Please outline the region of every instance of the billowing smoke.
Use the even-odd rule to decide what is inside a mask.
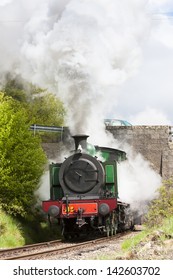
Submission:
[[[90,141],[95,144],[102,145],[110,145],[109,138],[105,132],[104,128],[103,119],[117,102],[117,90],[127,79],[135,74],[141,62],[141,49],[149,33],[151,21],[149,17],[148,8],[146,0],[62,0],[32,0],[28,1],[22,0],[3,0],[0,4],[0,30],[1,34],[0,55],[1,66],[0,67],[0,82],[2,86],[5,83],[6,75],[9,71],[13,77],[21,77],[30,82],[53,92],[62,99],[67,109],[68,114],[66,124],[70,129],[72,133],[86,133],[90,135]],[[134,181],[136,185],[141,183],[141,177],[137,171]],[[147,167],[144,163],[139,169],[139,172],[145,173]],[[147,185],[150,178],[144,177],[145,185]]]
[[[119,198],[121,201],[125,201],[131,205],[131,208],[137,212],[137,214],[142,214],[146,213],[148,204],[152,199],[156,198],[158,194],[157,191],[158,188],[161,184],[161,179],[160,175],[156,173],[149,162],[145,160],[141,154],[137,154],[133,152],[131,148],[126,145],[126,149],[128,158],[128,160],[118,164],[118,171],[119,193]]]
[[[29,1],[27,4],[25,0],[9,1],[4,0],[1,4],[0,12],[2,37],[0,50],[2,66],[0,70],[2,84],[5,75],[8,71],[12,72],[14,76],[19,75],[26,80],[43,87],[47,88],[57,94],[64,102],[68,110],[67,124],[73,133],[79,133],[95,131],[96,127],[103,130],[101,125],[98,121],[102,122],[104,117],[116,102],[116,88],[135,73],[140,63],[141,55],[141,46],[148,33],[150,22],[148,15],[146,0],[125,0],[121,1],[109,0],[85,0],[81,1],[75,0],[58,1],[54,0],[49,1],[43,0]],[[97,119],[97,123],[93,122]]]

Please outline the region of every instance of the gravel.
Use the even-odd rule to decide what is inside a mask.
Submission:
[[[136,232],[132,232],[128,236],[123,236],[120,238],[112,240],[109,240],[101,244],[93,244],[86,249],[82,248],[74,251],[69,251],[67,255],[67,253],[61,254],[61,256],[57,255],[58,256],[54,255],[50,257],[49,258],[49,259],[70,260],[88,260],[95,259],[93,260],[110,259],[115,259],[119,257],[123,252],[121,248],[122,243],[125,239],[130,238],[137,234]]]
[[[113,240],[109,240],[101,244],[93,244],[87,248],[88,249],[83,248],[65,253],[60,255],[62,256],[57,255],[53,255],[47,259],[70,260],[173,260],[173,236],[169,236],[162,238],[162,232],[157,231],[152,234],[148,236],[145,240],[141,242],[135,247],[130,251],[126,252],[122,250],[122,244],[124,240],[131,238],[139,232],[133,232],[129,234],[131,235],[125,236],[121,236],[123,237]]]

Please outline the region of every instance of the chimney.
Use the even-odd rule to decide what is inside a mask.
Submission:
[[[78,134],[80,135],[76,135],[72,136],[75,142],[75,150],[77,151],[79,147],[79,144],[82,148],[82,149],[86,150],[87,146],[87,138],[90,136],[86,135]]]

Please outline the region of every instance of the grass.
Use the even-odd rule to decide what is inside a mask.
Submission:
[[[133,237],[126,239],[123,243],[122,242],[121,249],[116,252],[116,250],[107,254],[106,253],[102,254],[98,254],[96,258],[95,256],[94,259],[101,260],[105,260],[124,259],[128,258],[131,256],[131,252],[137,248],[144,246],[145,242],[149,242],[150,238],[158,234],[158,241],[160,240],[161,241],[170,240],[170,238],[173,238],[173,218],[171,215],[171,217],[164,219],[162,225],[156,227],[149,228],[145,227],[145,229]]]
[[[163,234],[161,235],[161,239],[162,241],[168,238],[173,238],[173,216],[170,217],[165,219],[162,226],[161,225],[159,229],[165,234]]]
[[[6,214],[0,209],[0,248],[9,248],[14,247],[21,246],[25,244],[25,238],[23,237],[21,227],[19,223],[13,218]]]
[[[122,250],[126,252],[129,251],[133,250],[140,242],[146,241],[148,237],[154,235],[158,232],[159,234],[158,240],[164,241],[167,239],[173,238],[173,218],[172,216],[163,220],[163,221],[162,225],[156,227],[156,226],[152,228],[147,228],[143,231],[141,232],[137,235],[132,238],[125,240],[122,244]]]
[[[127,251],[132,249],[141,242],[145,239],[150,232],[149,230],[143,230],[145,231],[141,231],[140,233],[133,237],[129,239],[126,239],[122,244],[122,249],[123,251]]]
[[[30,222],[24,220],[20,220],[11,216],[7,214],[0,208],[0,248],[11,248],[21,246],[28,244],[53,240],[60,238],[60,234],[58,230],[57,226],[50,229],[49,225],[45,222],[39,222],[39,220],[35,219],[34,221]]]

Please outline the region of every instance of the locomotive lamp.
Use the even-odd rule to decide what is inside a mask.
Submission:
[[[51,205],[49,208],[48,213],[51,217],[55,217],[59,215],[60,211],[59,207],[55,205]]]
[[[108,204],[107,203],[103,203],[99,205],[99,214],[103,216],[105,216],[110,212],[110,208]]]

